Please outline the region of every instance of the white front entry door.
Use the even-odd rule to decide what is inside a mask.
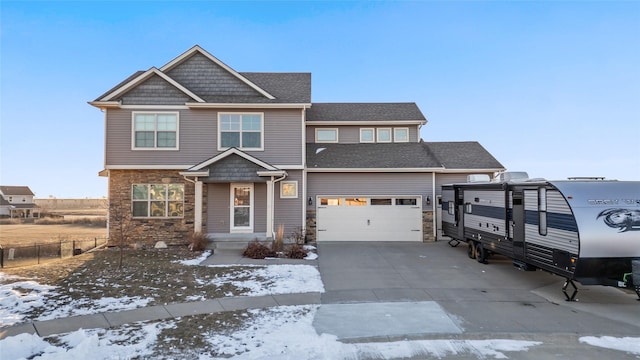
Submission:
[[[233,232],[253,232],[254,195],[253,184],[231,184],[230,199],[230,230]]]
[[[318,196],[317,201],[317,210],[316,214],[317,228],[317,241],[423,241],[421,196],[375,197],[346,197]]]

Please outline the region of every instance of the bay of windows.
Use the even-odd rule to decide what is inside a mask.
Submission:
[[[184,184],[134,184],[132,187],[132,209],[133,217],[146,217],[179,218],[184,216]]]

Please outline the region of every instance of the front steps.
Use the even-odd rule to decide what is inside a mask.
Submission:
[[[214,250],[214,255],[216,251],[223,251],[242,252],[248,245],[250,243],[256,240],[262,242],[270,244],[272,239],[267,239],[266,233],[208,233],[207,235],[209,242],[206,249]]]

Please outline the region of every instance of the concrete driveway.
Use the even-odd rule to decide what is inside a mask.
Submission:
[[[424,243],[391,243],[333,242],[318,244],[319,268],[325,288],[321,306],[314,322],[317,331],[331,333],[347,341],[365,341],[382,338],[391,339],[410,337],[452,336],[478,338],[512,337],[516,334],[527,339],[542,339],[548,345],[530,354],[541,355],[540,351],[554,351],[558,349],[564,354],[571,348],[570,354],[592,356],[594,351],[605,357],[612,356],[620,359],[620,352],[576,346],[578,336],[640,336],[640,303],[635,294],[610,287],[579,285],[578,302],[566,302],[561,290],[564,279],[542,271],[526,272],[516,269],[508,258],[497,256],[490,258],[488,264],[481,264],[467,257],[465,243],[453,249],[446,242]]]

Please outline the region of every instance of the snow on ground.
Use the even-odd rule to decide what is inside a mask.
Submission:
[[[182,265],[189,266],[198,265],[203,261],[207,259],[211,254],[211,250],[208,250],[203,252],[200,256],[194,259],[182,260],[178,260],[173,262],[184,264]]]
[[[105,330],[101,329],[89,330],[81,330],[58,336],[51,337],[55,342],[51,343],[34,334],[23,334],[0,340],[0,346],[3,358],[20,360],[24,359],[43,360],[65,360],[74,358],[81,359],[130,359],[135,357],[152,355],[153,345],[162,329],[172,327],[172,322],[162,322],[145,325],[134,331],[128,331],[129,327],[124,327],[117,330]]]
[[[222,276],[216,277],[212,283],[217,286],[221,286],[225,284],[231,284],[238,288],[247,290],[246,296],[257,296],[277,294],[314,292],[324,292],[324,287],[319,272],[316,267],[308,265],[266,265],[268,266],[252,267],[230,272]],[[215,267],[218,265],[212,265],[209,267]]]
[[[632,354],[636,355],[640,355],[640,337],[630,337],[618,338],[607,336],[598,337],[592,336],[586,336],[579,339],[580,342],[599,347],[622,351]]]
[[[334,335],[316,333],[312,324],[318,305],[307,305],[305,306],[285,306],[263,310],[250,310],[254,316],[250,325],[231,334],[209,333],[202,334],[212,349],[217,349],[217,354],[211,356],[195,348],[191,355],[187,349],[184,357],[205,360],[229,358],[234,359],[350,359],[393,359],[405,357],[426,356],[438,357],[462,354],[471,354],[483,358],[489,357],[506,358],[505,352],[526,351],[540,342],[509,340],[422,340],[375,343],[346,344],[339,342]],[[51,343],[35,335],[24,334],[0,340],[0,347],[9,359],[57,359],[80,358],[102,359],[129,358],[152,355],[157,335],[165,328],[171,328],[175,325],[172,321],[143,325],[141,330],[129,331],[127,326],[111,330],[80,330],[67,334],[48,338]],[[136,334],[133,339],[126,339],[132,334]]]
[[[29,312],[33,308],[45,306],[45,300],[46,296],[55,294],[55,287],[40,284],[34,281],[16,281],[9,284],[3,284],[8,280],[17,280],[21,278],[8,275],[0,272],[0,326],[9,326],[22,321],[24,314]]]

